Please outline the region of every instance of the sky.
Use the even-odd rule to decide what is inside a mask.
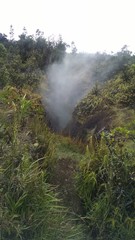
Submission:
[[[8,35],[11,23],[13,26],[16,37],[21,34],[24,26],[26,27],[28,34],[35,34],[37,28],[44,32],[44,36],[48,37],[52,35],[56,38],[61,34],[64,41],[70,45],[73,40],[79,52],[89,52],[93,53],[98,51],[115,52],[119,51],[124,45],[128,46],[129,50],[135,52],[135,0],[0,0],[0,32]]]

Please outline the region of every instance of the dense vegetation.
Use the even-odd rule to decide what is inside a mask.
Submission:
[[[52,39],[45,39],[43,33],[37,30],[35,36],[28,36],[25,28],[18,40],[14,40],[14,31],[11,25],[9,40],[5,34],[0,34],[0,141],[1,205],[1,240],[48,240],[59,239],[124,240],[135,240],[135,234],[135,109],[135,56],[124,46],[121,51],[115,54],[98,53],[94,54],[78,54],[74,45],[71,54],[87,58],[93,85],[89,90],[87,95],[78,103],[74,110],[72,119],[64,130],[59,133],[55,133],[46,109],[42,104],[39,85],[43,80],[47,91],[47,67],[54,62],[61,62],[66,54],[67,45],[60,36],[57,42]],[[89,76],[86,77],[85,87],[89,87]]]

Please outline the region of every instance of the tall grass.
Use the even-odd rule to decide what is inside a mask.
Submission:
[[[2,169],[2,189],[1,193],[2,213],[1,239],[5,240],[6,239],[33,239],[72,239],[81,239],[81,235],[82,233],[67,215],[67,209],[61,206],[61,204],[53,190],[53,188],[46,182],[45,173],[39,169],[38,161],[31,163],[29,157],[28,159],[28,154],[25,153],[20,160],[22,162],[17,164],[17,166],[13,163],[14,159],[11,158],[9,163],[4,163]]]
[[[69,214],[67,209],[63,207],[53,187],[49,184],[48,184],[46,179],[49,162],[53,163],[53,146],[52,135],[43,120],[43,114],[39,114],[41,110],[36,101],[33,103],[30,96],[22,95],[15,89],[8,88],[0,94],[0,99],[2,106],[2,110],[0,113],[1,120],[0,125],[0,153],[1,167],[0,166],[1,175],[1,240],[51,240],[56,239],[60,240],[67,239],[83,239],[83,232],[80,224],[76,225],[76,221]],[[34,104],[36,105],[37,109],[35,109]],[[8,96],[8,90],[10,94]],[[14,91],[17,94],[13,94]]]
[[[115,131],[111,133],[103,133],[100,143],[97,144],[96,150],[91,148],[87,147],[86,156],[80,163],[80,171],[77,176],[78,191],[81,198],[84,204],[85,215],[84,218],[88,227],[88,231],[89,239],[97,239],[102,240],[106,239],[111,240],[131,240],[135,239],[135,169],[135,151],[130,149],[130,151],[128,150],[126,141],[130,141],[129,135]]]

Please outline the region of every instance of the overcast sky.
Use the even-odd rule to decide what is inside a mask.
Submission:
[[[12,23],[16,35],[19,35],[22,31],[23,27],[25,26],[29,34],[34,34],[37,28],[44,32],[45,38],[52,34],[57,37],[60,33],[65,41],[70,44],[73,40],[77,47],[78,51],[88,52],[105,51],[119,51],[126,43],[132,51],[135,52],[135,0],[0,0],[0,32],[7,34],[9,33],[9,27]]]

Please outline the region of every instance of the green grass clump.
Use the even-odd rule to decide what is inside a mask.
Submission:
[[[92,150],[91,146],[87,147],[86,156],[80,163],[80,171],[77,176],[78,191],[81,198],[84,204],[85,215],[84,218],[88,227],[88,231],[89,239],[95,239],[102,240],[106,239],[111,240],[129,240],[135,239],[135,178],[135,152],[133,148],[132,149],[127,147],[129,143],[134,142],[135,138],[134,131],[125,130],[125,129],[120,128],[110,133],[103,133],[101,138],[100,143],[97,143],[97,147]]]
[[[66,158],[74,159],[78,161],[81,160],[82,157],[84,153],[84,145],[80,142],[76,140],[76,141],[72,139],[69,137],[64,137],[59,135],[55,135],[54,137],[55,145],[55,156],[57,159]]]
[[[18,239],[36,239],[34,240],[41,239],[82,239],[82,231],[74,223],[68,215],[67,209],[62,206],[56,195],[52,187],[46,182],[46,178],[45,174],[39,167],[38,161],[30,163],[29,155],[25,153],[18,159],[14,159],[10,156],[6,156],[4,164],[2,165],[1,172],[2,181],[1,196],[2,209],[1,214],[2,219],[1,232],[1,239],[5,240],[6,239]],[[18,160],[20,163],[14,162]]]

